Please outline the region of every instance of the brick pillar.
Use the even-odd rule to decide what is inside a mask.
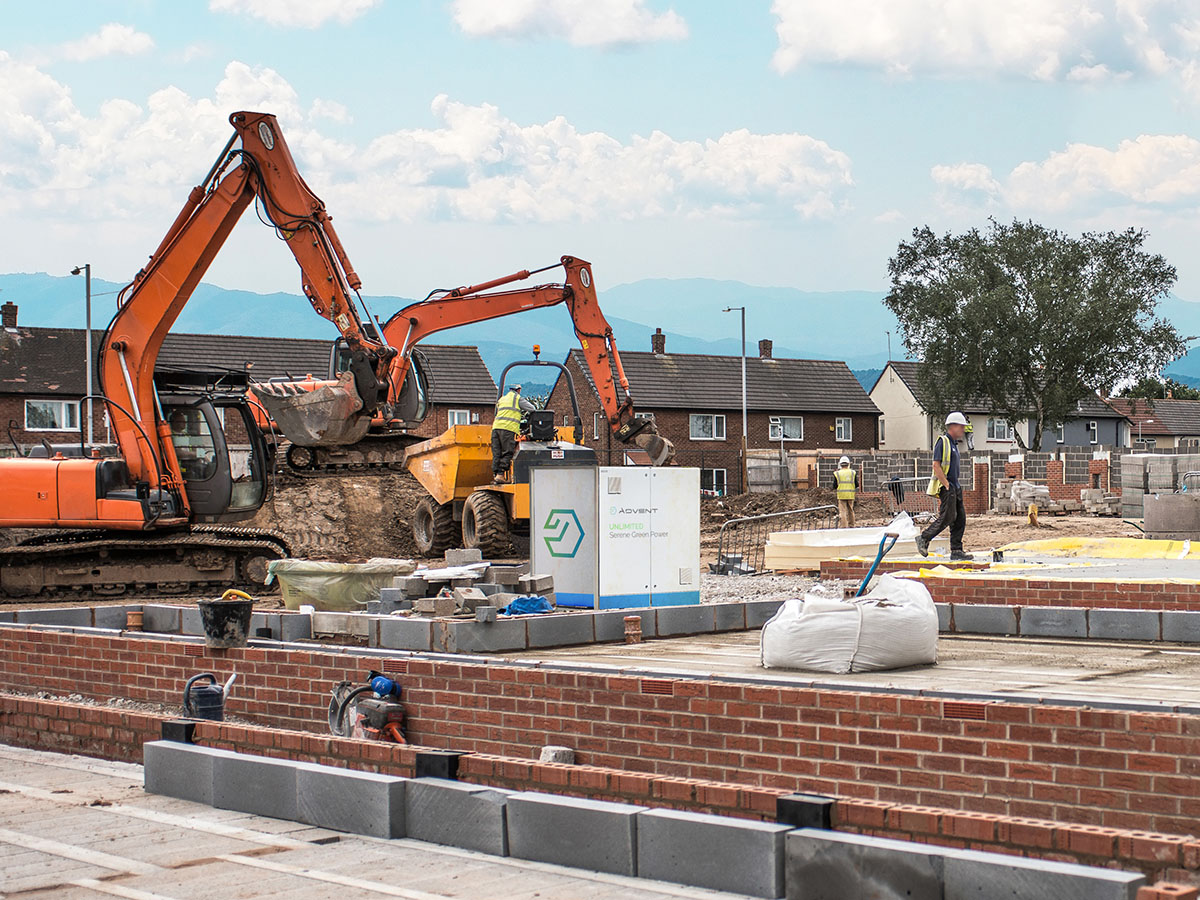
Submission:
[[[1088,466],[1089,476],[1100,475],[1100,480],[1099,487],[1107,493],[1121,493],[1120,484],[1114,489],[1111,482],[1111,459],[1091,459]],[[1095,480],[1090,477],[1089,481]]]
[[[964,491],[964,507],[968,515],[979,515],[985,513],[990,507],[990,499],[989,494],[990,488],[989,465],[976,462],[973,466],[973,487],[968,491]]]
[[[1004,473],[1005,479],[1024,480],[1024,466],[1022,461],[1015,462],[1006,460]]]

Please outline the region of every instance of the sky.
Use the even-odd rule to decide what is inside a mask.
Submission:
[[[1142,228],[1179,271],[1178,296],[1200,298],[1200,5],[1190,0],[666,0],[68,0],[39,4],[0,0],[0,272],[65,272],[88,261],[98,277],[125,282],[144,262],[229,136],[228,114],[244,109],[275,113],[307,184],[323,199],[367,292],[412,297],[576,255],[594,263],[598,287],[647,278],[707,277],[820,291],[887,288],[887,259],[916,226],[958,231],[996,219],[1031,218],[1066,231]],[[299,290],[297,266],[268,230],[248,213],[205,277],[223,287],[263,292]]]

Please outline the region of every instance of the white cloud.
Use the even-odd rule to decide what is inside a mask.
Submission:
[[[380,0],[209,0],[209,9],[213,11],[239,14],[262,20],[274,26],[315,29],[333,20],[344,25],[358,18],[379,4]]]
[[[904,220],[907,216],[900,210],[895,208],[891,208],[873,216],[871,221],[877,224],[890,224]]]
[[[681,40],[687,37],[688,29],[685,20],[671,8],[661,13],[648,9],[645,0],[493,0],[453,0],[454,22],[468,35],[479,37],[548,38],[563,39],[576,46],[599,46],[626,45],[668,40]]]
[[[84,62],[112,55],[136,55],[154,48],[154,42],[151,36],[128,25],[110,23],[101,27],[99,31],[79,39],[62,44],[59,49],[58,55],[65,59],[78,62]]]
[[[778,47],[772,62],[777,71],[788,72],[805,63],[850,65],[904,73],[964,74],[995,73],[1046,81],[1057,80],[1095,81],[1129,74],[1157,76],[1172,73],[1183,74],[1200,42],[1200,17],[1190,0],[1009,0],[1000,4],[970,0],[843,0],[774,0],[772,10],[777,19]]]
[[[317,98],[312,101],[309,113],[310,120],[325,119],[338,124],[348,124],[352,122],[353,118],[346,106],[338,102],[321,98]]]

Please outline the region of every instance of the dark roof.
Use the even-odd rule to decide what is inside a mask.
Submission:
[[[1135,427],[1142,435],[1187,436],[1200,435],[1200,400],[1162,399],[1150,401],[1113,398],[1108,402],[1133,422]]]
[[[741,408],[741,357],[700,354],[657,354],[650,352],[629,351],[621,353],[621,360],[638,410],[677,408],[701,411],[708,409],[732,410]],[[879,415],[879,411],[845,363],[836,361],[746,357],[747,409],[772,412],[843,412]],[[583,370],[589,386],[594,392],[595,388],[581,350],[572,350],[569,358]]]
[[[323,376],[328,370],[331,340],[172,333],[167,335],[157,361],[157,369],[241,370],[247,361],[252,363],[251,376],[258,380],[279,377]],[[0,330],[0,393],[82,395],[85,390],[85,333],[83,329],[22,327]],[[432,403],[493,404],[496,398],[495,384],[476,347],[429,344],[419,347],[429,363]],[[104,329],[93,329],[93,345],[98,352]]]
[[[910,390],[919,405],[924,409],[929,409],[928,397],[921,389],[918,375],[921,364],[913,361],[892,361],[888,364]],[[1123,418],[1125,414],[1111,406],[1097,395],[1092,394],[1082,399],[1077,408],[1077,417],[1093,419],[1100,418]],[[963,402],[957,409],[966,414],[988,414],[994,411],[994,407],[983,398],[972,398]],[[884,377],[882,372],[879,378]]]

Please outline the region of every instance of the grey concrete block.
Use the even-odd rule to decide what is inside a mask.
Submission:
[[[455,587],[453,592],[457,605],[465,611],[472,612],[480,605],[486,605],[488,602],[488,597],[481,591],[473,587]]]
[[[282,614],[278,613],[253,613],[251,619],[251,626],[250,633],[251,637],[257,637],[257,633],[259,629],[265,628],[271,630],[270,638],[276,640],[281,640],[281,628]]]
[[[101,628],[107,628],[123,630],[126,626],[128,611],[139,611],[141,607],[134,605],[120,605],[116,606],[96,606],[93,610],[93,626]]]
[[[482,551],[477,548],[472,549],[463,548],[451,549],[445,550],[444,559],[447,567],[469,565],[475,563],[483,562]]]
[[[368,772],[311,764],[296,764],[296,787],[298,820],[307,824],[334,830],[383,838],[402,838],[406,836],[405,819],[405,790],[408,779]]]
[[[180,633],[198,636],[204,635],[204,632],[199,608],[194,606],[189,607],[183,607],[181,610],[181,620]]]
[[[377,615],[381,614],[381,600],[368,600],[366,606],[366,613],[370,615]]]
[[[488,605],[480,605],[475,608],[475,620],[480,623],[488,624],[496,622],[498,617],[498,611],[496,607]]]
[[[389,649],[420,651],[428,651],[432,649],[433,624],[431,620],[418,618],[391,616],[380,621],[378,628],[378,646]]]
[[[518,587],[523,572],[516,566],[490,566],[484,576],[484,582],[514,589]]]
[[[490,598],[502,592],[502,585],[490,583],[480,581],[476,583],[474,587],[483,593],[486,597]]]
[[[747,629],[759,629],[778,611],[783,602],[782,600],[758,600],[746,602],[746,611]]]
[[[145,604],[143,608],[143,627],[145,631],[160,633],[180,633],[181,627],[181,608],[177,607],[152,604]]]
[[[1020,635],[1027,636],[1071,637],[1082,638],[1087,637],[1087,610],[1082,608],[1056,607],[1024,607],[1021,612],[1020,621]]]
[[[595,638],[596,642],[624,641],[624,617],[637,614],[641,619],[643,638],[647,639],[657,637],[656,610],[649,608],[630,608],[632,609],[596,611],[593,615]]]
[[[791,826],[665,809],[655,809],[639,814],[637,819],[638,875],[642,877],[767,898],[780,898],[784,890],[785,835],[791,830]]]
[[[683,606],[666,606],[657,608],[657,636],[662,637],[710,633],[715,630],[715,614],[712,604],[696,604]]]
[[[304,640],[310,640],[312,636],[310,615],[302,613],[280,613],[280,640],[286,642]]]
[[[637,847],[637,815],[649,809],[641,806],[530,792],[512,794],[508,800],[509,853],[515,857],[594,871],[631,876],[638,874]]]
[[[1017,608],[1012,606],[966,604],[955,603],[953,607],[954,626],[957,633],[968,633],[1006,635],[1014,635],[1018,633]]]
[[[949,631],[951,615],[951,605],[947,603],[935,603],[935,607],[938,615],[938,626],[939,632],[945,632]]]
[[[274,818],[292,820],[297,820],[296,762],[243,754],[215,757],[213,764],[213,787],[212,806],[221,809],[227,809]]]
[[[944,849],[933,846],[817,829],[800,829],[786,835],[786,900],[845,900],[849,898],[868,898],[918,900],[943,900]]]
[[[72,627],[92,627],[92,611],[90,607],[72,607],[70,608],[40,608],[17,610],[15,621],[19,624],[33,624]]]
[[[1052,897],[1056,900],[1134,900],[1138,887],[1147,884],[1142,874],[1008,855],[962,850],[946,850],[944,861],[944,889],[946,898],[970,898],[974,900],[1041,900]]]
[[[1088,637],[1094,639],[1133,640],[1156,641],[1160,639],[1161,630],[1160,613],[1155,610],[1130,610],[1097,608],[1088,610]]]
[[[715,617],[715,630],[719,632],[746,630],[746,611],[744,602],[735,602],[733,603],[722,603],[713,605]]]
[[[154,741],[143,744],[143,763],[144,789],[149,792],[213,806],[214,761],[220,758],[237,757],[236,753],[229,751],[171,741]]]
[[[541,594],[545,592],[554,590],[554,583],[553,576],[542,574],[521,575],[518,582],[518,589],[525,594]]]
[[[592,615],[587,613],[564,613],[532,617],[526,621],[529,648],[562,646],[594,642],[594,627]]]
[[[473,621],[433,621],[433,644],[435,650],[451,653],[482,653],[524,650],[527,646],[526,620],[500,617],[493,623],[480,623]]]
[[[399,590],[407,599],[415,599],[426,596],[429,586],[427,581],[422,576],[396,576],[393,580],[393,587]]]
[[[512,792],[499,789],[492,789],[455,781],[432,778],[419,778],[408,781],[405,788],[406,834],[412,839],[467,849],[498,856],[507,856],[509,852],[506,821],[506,802]]]
[[[1166,641],[1195,643],[1200,642],[1200,611],[1162,611],[1162,639]]]

